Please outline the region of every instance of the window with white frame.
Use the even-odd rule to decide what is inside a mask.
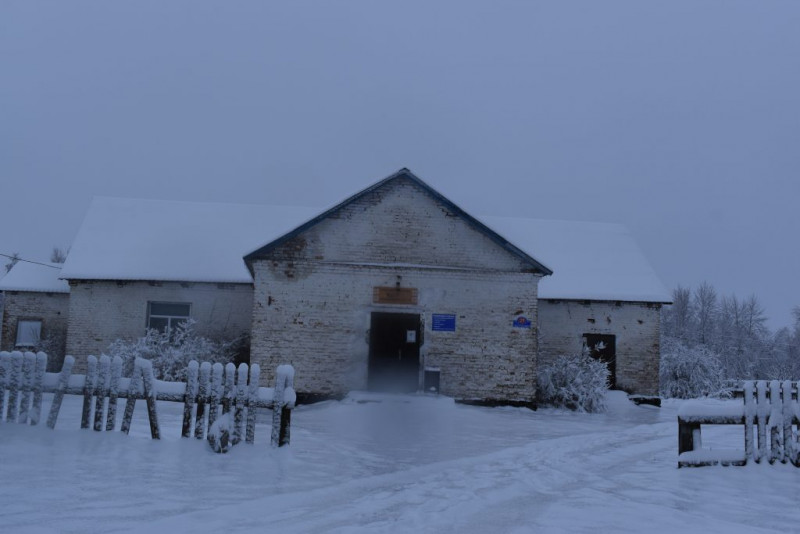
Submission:
[[[191,305],[186,303],[148,302],[148,311],[147,328],[156,330],[160,332],[164,332],[168,330],[173,330],[179,325],[186,322],[189,318]]]
[[[38,344],[41,338],[42,328],[42,319],[19,319],[17,325],[15,347],[32,347]]]

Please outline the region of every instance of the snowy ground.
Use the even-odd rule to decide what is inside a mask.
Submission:
[[[257,428],[255,446],[239,445],[226,455],[213,454],[204,441],[179,439],[181,406],[165,403],[159,404],[163,440],[150,441],[143,403],[138,403],[132,435],[79,430],[80,398],[67,398],[56,430],[0,422],[0,532],[151,532],[460,532],[796,532],[800,527],[800,470],[790,465],[752,465],[745,467],[676,469],[677,403],[668,402],[663,408],[637,407],[618,394],[613,396],[609,414],[593,415],[555,411],[461,406],[446,398],[412,397],[376,398],[356,394],[347,400],[297,408],[293,416],[292,445],[279,450],[270,448],[267,420]],[[741,432],[731,427],[704,431],[704,443],[741,447]]]

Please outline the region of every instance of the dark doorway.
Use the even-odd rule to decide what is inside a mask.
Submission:
[[[615,335],[595,334],[583,334],[584,342],[591,356],[606,363],[609,370],[609,387],[616,390],[616,340]]]
[[[419,374],[419,362],[421,334],[420,316],[415,314],[372,312],[371,317],[369,359],[368,370],[368,388],[373,391],[381,391],[401,393],[412,392],[418,390]]]

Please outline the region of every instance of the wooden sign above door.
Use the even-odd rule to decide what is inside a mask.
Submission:
[[[416,305],[418,301],[418,290],[414,288],[380,287],[374,287],[373,292],[373,302],[377,304],[413,305]]]

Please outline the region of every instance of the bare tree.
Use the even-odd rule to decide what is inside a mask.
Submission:
[[[693,306],[696,318],[697,342],[701,344],[709,344],[714,331],[715,324],[717,319],[718,311],[717,293],[713,286],[704,281],[694,292],[693,297]]]
[[[6,273],[8,273],[14,266],[20,260],[19,253],[15,252],[10,256],[8,256],[9,260],[7,264],[5,266]]]
[[[68,251],[65,251],[59,247],[54,246],[50,258],[50,262],[60,264],[66,261]]]
[[[679,286],[673,290],[672,297],[673,303],[665,312],[665,334],[681,340],[686,341],[689,335],[691,328],[692,317],[691,300],[691,291],[687,288]]]

